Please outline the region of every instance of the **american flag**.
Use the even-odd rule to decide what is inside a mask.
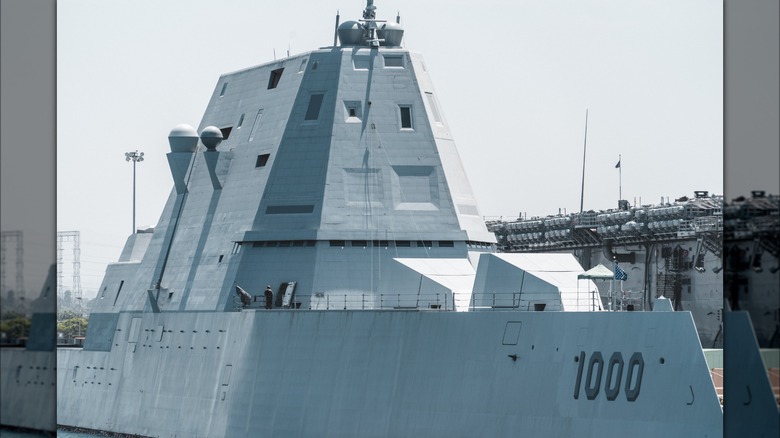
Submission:
[[[614,280],[626,281],[628,277],[627,273],[619,266],[616,261],[615,265],[614,276]]]

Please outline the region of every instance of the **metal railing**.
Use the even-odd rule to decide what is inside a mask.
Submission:
[[[276,310],[416,310],[449,311],[514,310],[518,311],[551,310],[561,310],[561,301],[551,300],[549,295],[525,291],[508,293],[423,293],[419,294],[397,293],[331,293],[297,294],[293,296],[289,306],[272,308]],[[243,307],[245,309],[264,309],[265,299],[252,300],[250,305]],[[588,306],[589,310],[596,310],[599,306]],[[236,301],[233,306],[240,306]]]

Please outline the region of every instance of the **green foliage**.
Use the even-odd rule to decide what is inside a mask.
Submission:
[[[87,324],[87,319],[80,317],[73,317],[59,321],[58,320],[57,329],[58,333],[62,333],[64,338],[71,339],[77,336],[83,336],[86,334]]]
[[[30,329],[30,318],[23,315],[15,314],[5,314],[0,321],[0,339],[5,343],[15,343],[18,338],[29,335]]]
[[[78,318],[83,316],[83,312],[79,312],[78,310],[69,309],[65,309],[59,308],[57,314],[57,321],[59,322],[70,319],[74,318]]]

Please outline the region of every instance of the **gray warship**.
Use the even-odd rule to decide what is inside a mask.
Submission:
[[[622,199],[614,209],[508,220],[488,220],[487,227],[497,235],[498,251],[510,253],[548,252],[573,254],[587,270],[600,264],[611,269],[616,263],[629,274],[627,280],[618,286],[608,281],[596,281],[604,308],[650,310],[653,299],[663,296],[672,300],[674,310],[689,310],[694,317],[702,346],[706,348],[723,348],[723,304],[725,298],[733,310],[748,310],[761,348],[777,348],[780,344],[780,285],[778,279],[778,240],[780,197],[757,189],[748,197],[741,196],[725,203],[723,197],[695,190],[692,197],[682,196],[671,201],[667,199],[657,204],[632,204]]]
[[[722,436],[723,413],[690,311],[673,311],[671,301],[660,297],[649,312],[604,312],[593,280],[579,278],[585,271],[571,254],[497,254],[495,236],[483,223],[422,55],[403,47],[400,19],[380,21],[370,0],[360,20],[337,22],[333,45],[220,76],[198,129],[183,125],[171,129],[167,157],[175,184],[156,227],[131,234],[118,261],[109,265],[90,316],[84,348],[57,350],[57,421],[60,426],[145,436],[601,436]]]
[[[31,305],[30,330],[24,345],[11,346],[7,344],[0,345],[0,426],[22,430],[52,433],[56,430],[56,353],[55,346],[57,338],[56,331],[56,265],[51,265],[40,295]]]

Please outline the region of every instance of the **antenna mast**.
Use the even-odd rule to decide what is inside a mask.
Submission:
[[[586,108],[585,129],[584,143],[583,152],[583,162],[582,173],[581,194],[580,213],[584,212],[583,211],[584,201],[584,194],[585,172],[585,158],[586,154],[587,136],[588,111]]]

